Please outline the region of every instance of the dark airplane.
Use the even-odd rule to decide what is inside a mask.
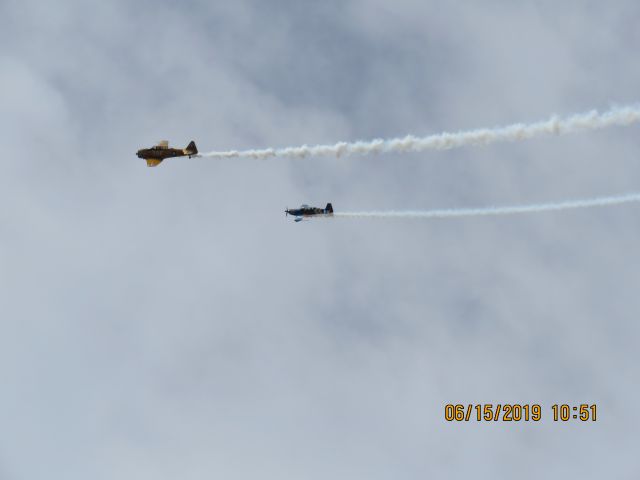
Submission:
[[[333,214],[333,208],[331,203],[328,203],[324,209],[315,207],[311,207],[307,205],[303,205],[297,209],[286,209],[285,211],[286,215],[290,214],[296,217],[294,220],[295,222],[299,222],[307,217],[320,216],[329,216]]]
[[[137,151],[137,156],[146,160],[148,167],[154,167],[160,164],[164,159],[169,158],[187,156],[191,157],[198,154],[198,150],[194,141],[191,141],[185,149],[169,148],[168,141],[160,141],[157,145],[150,148],[142,149]]]

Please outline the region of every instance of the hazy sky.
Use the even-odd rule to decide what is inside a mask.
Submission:
[[[282,210],[305,203],[343,210],[448,208],[543,202],[639,191],[638,126],[479,148],[350,159],[250,160],[175,159],[150,170],[134,151],[164,138],[181,147],[194,138],[202,151],[322,143],[493,126],[639,102],[640,5],[633,1],[444,2],[411,0],[249,1],[1,0],[0,5],[0,139],[0,479],[214,479],[638,478],[640,294],[640,212],[633,206],[497,218],[438,220],[342,220],[293,223]],[[445,403],[541,403],[544,417],[541,423],[445,423]],[[596,423],[553,423],[552,403],[597,403],[599,416]]]

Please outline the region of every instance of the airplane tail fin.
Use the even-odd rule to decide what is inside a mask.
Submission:
[[[191,141],[187,147],[186,149],[189,153],[190,156],[198,154],[198,150],[194,141]]]
[[[162,159],[147,158],[146,160],[148,168],[149,167],[155,167],[161,163],[162,161]]]
[[[329,214],[333,214],[333,208],[331,203],[327,203],[326,207],[325,208],[325,213]]]

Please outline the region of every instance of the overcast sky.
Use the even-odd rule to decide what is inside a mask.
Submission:
[[[285,207],[332,202],[335,210],[456,208],[545,202],[639,191],[638,126],[453,151],[343,159],[253,160],[174,159],[150,170],[134,151],[164,138],[183,148],[193,138],[202,151],[325,143],[501,125],[639,102],[640,7],[636,1],[445,2],[406,0],[285,1],[7,0],[0,1],[0,307],[0,479],[217,479],[638,478],[640,294],[640,214],[636,205],[511,217],[439,220],[341,220],[294,223],[282,213]],[[541,403],[544,417],[541,423],[446,423],[445,403]],[[550,410],[553,403],[598,404],[596,423],[553,423]]]

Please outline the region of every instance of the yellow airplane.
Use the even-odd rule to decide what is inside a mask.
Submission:
[[[150,148],[137,150],[137,156],[146,160],[148,167],[154,167],[160,164],[164,159],[185,156],[191,157],[198,154],[198,150],[194,141],[191,141],[185,149],[169,148],[169,142],[165,140],[159,142],[157,145]]]

